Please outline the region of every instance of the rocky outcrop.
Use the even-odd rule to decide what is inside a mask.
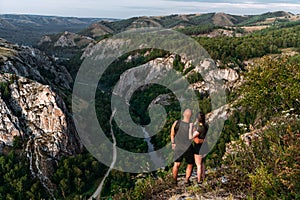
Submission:
[[[53,61],[38,50],[32,48],[10,44],[2,40],[0,40],[0,101],[0,146],[13,146],[15,137],[19,136],[23,144],[23,148],[30,162],[30,168],[32,175],[39,178],[41,182],[50,193],[54,187],[50,180],[56,161],[65,156],[73,155],[82,151],[82,146],[79,139],[71,116],[67,109],[65,104],[61,97],[56,93],[62,94],[62,90],[70,90],[73,81],[67,70],[62,66],[56,65]]]
[[[193,89],[197,90],[202,93],[205,93],[214,92],[213,82],[216,81],[222,81],[222,85],[223,89],[225,89],[232,90],[239,82],[241,78],[238,72],[235,70],[228,67],[224,68],[216,68],[215,65],[214,61],[210,59],[205,59],[204,61],[197,66],[196,66],[194,70],[189,73],[191,73],[195,72],[200,73],[204,71],[208,70],[208,73],[206,75],[206,81],[202,81],[192,84]]]
[[[43,36],[38,43],[38,45],[42,45],[44,43],[52,42],[52,38],[51,40],[50,36],[46,36],[48,35],[44,36]]]
[[[76,46],[74,39],[74,35],[76,34],[73,35],[72,33],[66,32],[64,34],[60,36],[58,40],[55,42],[54,46],[57,47],[57,46],[64,47],[72,47]]]
[[[174,53],[167,57],[154,59],[145,64],[128,70],[123,73],[120,77],[118,84],[115,88],[114,93],[124,97],[123,93],[127,95],[126,100],[129,96],[134,91],[136,86],[142,83],[150,83],[163,77],[173,68],[173,64],[175,57]],[[191,84],[191,89],[197,90],[201,93],[208,93],[215,92],[214,80],[218,81],[222,81],[223,85],[222,84],[223,89],[227,89],[231,90],[240,80],[240,75],[234,69],[228,68],[221,69],[216,67],[214,63],[211,59],[205,59],[198,65],[192,70],[184,76],[187,77],[193,73],[200,73],[205,71],[206,81],[201,81]],[[191,65],[190,61],[183,57],[182,56],[181,61],[184,65],[184,70],[188,69]],[[124,62],[131,62],[134,60],[135,56],[130,55]],[[88,54],[90,54],[94,51],[90,50]]]
[[[48,46],[47,47],[51,46],[51,48],[55,47],[70,48],[76,47],[83,48],[95,41],[92,38],[74,33],[66,31],[60,35],[58,39],[54,36],[52,35],[48,36],[48,35],[42,37],[39,42],[38,45],[38,47],[42,47],[44,45]]]
[[[217,120],[220,119],[226,120],[231,114],[232,110],[229,104],[226,104],[219,108],[214,110],[211,112],[206,114],[206,118],[208,123],[212,123],[212,122]]]
[[[78,55],[81,55],[90,44],[94,44],[95,40],[89,37],[66,31],[65,32],[59,35],[51,35],[42,37],[37,46],[37,48],[44,52],[49,56],[53,57],[57,63],[61,62],[65,62],[68,60],[72,59],[76,59]],[[73,68],[78,67],[80,66],[74,66],[75,67]]]
[[[62,100],[50,87],[25,78],[10,74],[1,74],[0,79],[2,87],[6,86],[9,93],[1,96],[0,101],[0,106],[1,110],[0,115],[0,139],[3,144],[9,146],[13,145],[14,136],[21,136],[24,143],[25,151],[30,161],[30,168],[33,175],[39,177],[47,189],[51,190],[52,186],[49,176],[51,176],[52,170],[52,165],[63,156],[72,155],[80,152],[82,148],[76,133],[74,130],[73,123]]]
[[[299,119],[299,115],[295,113],[294,112],[295,108],[290,108],[292,109],[286,110],[281,112],[282,116],[271,119],[270,120],[267,124],[261,127],[261,123],[254,122],[254,124],[245,124],[241,123],[237,124],[244,132],[243,134],[240,134],[240,138],[238,140],[232,141],[226,144],[226,151],[222,159],[226,159],[229,155],[233,155],[243,150],[242,145],[247,145],[245,146],[251,147],[254,141],[260,141],[263,137],[264,132],[272,128],[276,128],[278,125],[282,125],[287,124],[291,121],[296,120],[294,119]],[[258,115],[255,121],[260,121],[259,117]]]
[[[115,88],[114,93],[117,95],[125,98],[125,100],[129,102],[131,96],[136,89],[141,85],[146,85],[150,83],[153,83],[162,78],[165,77],[167,72],[171,70],[173,66],[174,56],[173,54],[172,56],[165,58],[157,58],[153,60],[152,60],[145,64],[128,70],[124,72],[121,76],[117,86]],[[126,60],[132,60],[131,57],[133,56],[128,56],[130,57]]]
[[[2,144],[12,146],[13,144],[13,140],[15,136],[19,136],[23,135],[23,131],[21,130],[20,125],[19,119],[15,116],[14,116],[12,112],[8,107],[8,106],[2,98],[3,98],[1,94],[0,103],[0,121],[1,119],[0,126],[0,141]]]
[[[73,79],[64,66],[58,65],[50,58],[45,55],[40,51],[36,49],[25,46],[14,45],[0,39],[0,47],[2,50],[0,53],[0,57],[2,57],[0,64],[1,65],[0,72],[5,73],[9,73],[14,74],[28,78],[36,81],[40,83],[66,89],[71,89],[73,83]]]

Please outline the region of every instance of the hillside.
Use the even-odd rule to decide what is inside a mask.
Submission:
[[[36,184],[35,187],[39,188],[38,194],[43,196],[43,189],[51,196],[53,192],[53,185],[51,178],[53,172],[56,166],[56,162],[65,156],[70,156],[82,152],[82,146],[74,127],[74,123],[67,108],[65,99],[67,92],[71,90],[73,80],[67,70],[62,66],[55,64],[53,60],[36,49],[11,44],[1,39],[0,42],[0,91],[1,89],[0,104],[1,109],[0,118],[0,135],[1,171],[0,180],[7,183],[1,185],[1,190],[0,199],[9,198],[9,196],[2,196],[7,193],[13,195],[16,188],[9,185],[13,183],[10,176],[5,177],[6,173],[20,174],[19,179],[22,191],[18,192],[24,192],[25,187],[30,189],[31,184],[25,185],[28,183]],[[10,167],[4,170],[4,166],[9,166],[18,162],[19,161],[21,168]],[[4,158],[9,160],[4,162]]]
[[[73,58],[78,58],[82,54],[86,47],[88,47],[88,49],[97,42],[119,32],[135,28],[150,27],[156,27],[173,29],[181,32],[187,35],[210,37],[232,37],[237,36],[239,37],[250,33],[268,28],[281,26],[282,27],[294,26],[300,23],[300,16],[285,12],[279,11],[277,12],[271,12],[259,15],[250,15],[244,16],[232,15],[224,13],[213,13],[201,14],[179,15],[161,16],[145,17],[135,17],[127,19],[111,21],[107,20],[97,21],[88,27],[77,32],[71,31],[55,34],[48,34],[40,39],[34,46],[47,53],[47,55],[55,57],[63,62],[64,60],[69,59],[76,63]],[[64,44],[61,48],[59,44],[63,41]]]
[[[260,15],[240,16],[218,13],[145,17],[136,17],[124,20],[97,22],[86,28],[87,20],[84,28],[77,31],[61,31],[60,33],[43,36],[37,45],[38,49],[0,40],[0,182],[0,199],[89,199],[103,180],[101,196],[106,199],[243,199],[299,199],[300,168],[299,163],[299,123],[300,41],[299,16],[284,12],[274,12]],[[147,84],[135,89],[136,84],[154,81],[173,69],[187,80],[201,111],[206,112],[207,122],[211,124],[214,120],[225,119],[225,124],[219,139],[207,158],[207,177],[201,185],[196,185],[194,172],[191,186],[184,186],[182,176],[177,186],[171,185],[171,162],[166,166],[151,173],[128,173],[115,170],[109,171],[107,166],[97,161],[83,146],[74,125],[71,105],[74,80],[84,58],[96,51],[98,45],[105,41],[111,43],[113,49],[129,42],[123,40],[113,43],[111,36],[116,33],[133,28],[154,26],[175,29],[192,36],[199,44],[205,48],[212,58],[194,65],[183,55],[178,55],[159,49],[148,49],[137,50],[124,54],[110,64],[101,77],[95,97],[95,105],[96,117],[107,138],[116,141],[116,146],[129,152],[144,153],[160,149],[170,143],[170,128],[173,122],[181,117],[180,102],[174,96],[173,91],[158,84]],[[144,127],[153,120],[148,107],[156,104],[164,107],[167,116],[160,131],[155,136],[137,137],[127,134],[125,130],[116,123],[111,105],[112,92],[120,94],[125,91],[133,94],[128,101],[130,117],[137,125],[141,125],[139,133],[145,136]],[[199,71],[209,68],[212,62],[218,67],[208,74],[224,83],[222,87],[226,91],[227,104],[212,111],[211,95],[215,85],[205,82]],[[83,24],[71,18],[66,18],[72,21],[45,21],[43,26],[59,26],[69,22],[71,26],[78,23]],[[89,108],[89,102],[75,98],[75,109],[80,108],[84,109]],[[127,168],[131,163],[146,164],[126,157],[122,161]],[[5,19],[2,24],[12,30],[19,27]],[[112,154],[109,148],[105,148],[102,156],[108,157]],[[35,21],[29,17],[28,23],[35,27],[39,20]],[[89,115],[79,123],[91,120],[95,116]],[[154,162],[149,162],[143,170],[147,171]],[[180,174],[184,174],[185,162],[180,169]],[[162,121],[161,114],[154,119]],[[102,178],[108,170],[108,177]]]
[[[0,38],[3,38],[11,42],[26,45],[32,45],[36,44],[43,35],[54,34],[66,31],[74,32],[78,32],[83,29],[98,21],[103,20],[107,20],[109,21],[114,19],[89,18],[64,17],[50,16],[28,15],[19,15],[5,14],[0,16]]]
[[[300,16],[285,12],[281,11],[277,12],[271,12],[259,15],[245,15],[241,16],[222,13],[193,14],[187,15],[153,16],[155,17],[136,17],[124,20],[109,22],[106,21],[98,22],[94,24],[80,33],[81,34],[96,38],[105,34],[116,33],[132,28],[147,27],[161,27],[181,30],[187,28],[195,28],[200,26],[219,27],[231,27],[267,25],[272,25],[275,21],[282,22],[300,21]]]
[[[160,27],[176,29],[188,29],[186,33],[190,33],[193,28],[193,34],[200,34],[215,27],[233,27],[237,26],[241,27],[258,26],[267,26],[276,23],[283,23],[299,21],[299,15],[294,14],[281,11],[276,12],[271,12],[259,15],[245,15],[241,16],[222,13],[193,14],[185,15],[158,16],[150,17],[135,17],[128,19],[119,20],[98,18],[86,18],[64,17],[50,16],[28,15],[16,15],[8,14],[0,15],[0,38],[3,38],[11,42],[21,44],[33,46],[37,44],[42,36],[61,33],[66,31],[74,33],[78,33],[83,36],[91,37],[97,40],[102,38],[103,35],[115,33],[126,30],[130,28],[147,27]],[[209,26],[203,30],[203,28],[197,31],[199,26]]]

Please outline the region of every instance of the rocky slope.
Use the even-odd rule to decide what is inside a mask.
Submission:
[[[132,69],[130,69],[123,73],[119,80],[118,85],[123,87],[116,87],[115,92],[118,94],[124,93],[125,94],[132,94],[133,91],[136,84],[134,83],[149,83],[161,78],[170,70],[173,68],[173,64],[175,59],[175,55],[173,54],[164,58],[157,58],[148,62],[148,63]],[[216,80],[224,81],[224,89],[231,89],[240,81],[240,76],[236,70],[227,67],[222,69],[218,68],[211,70],[207,76],[212,77]],[[192,70],[188,72],[185,76],[187,78],[192,74],[199,73],[202,71],[211,67],[210,65],[214,65],[213,60],[205,60],[198,65]],[[190,86],[195,90],[197,90],[201,93],[206,93],[213,92],[213,87],[204,81],[198,81]],[[186,58],[181,58],[181,61],[184,65],[184,71],[191,67],[191,62],[185,59]],[[126,59],[132,61],[133,57],[134,56],[130,56]],[[144,75],[146,70],[148,72],[146,78]],[[122,89],[126,89],[126,91],[121,91]]]
[[[25,46],[14,45],[9,43],[2,39],[0,39],[0,66],[1,64],[0,72],[16,74],[17,75],[32,79],[40,83],[50,85],[61,88],[71,89],[72,83],[73,82],[72,78],[68,72],[65,67],[57,65],[52,58],[47,57],[44,53],[39,50]]]
[[[284,22],[294,22],[300,20],[299,15],[295,15],[291,13],[283,12],[271,12],[258,15],[245,15],[241,16],[222,13],[210,13],[181,15],[159,16],[148,17],[144,16],[120,20],[105,20],[96,22],[76,34],[75,33],[63,33],[56,35],[50,35],[51,33],[45,35],[38,43],[37,47],[49,55],[57,55],[57,57],[70,58],[75,54],[82,53],[81,50],[88,46],[88,40],[94,39],[98,41],[110,35],[122,32],[130,29],[150,27],[165,28],[183,31],[186,34],[196,34],[212,37],[227,36],[225,37],[241,36],[242,34],[235,30],[238,25],[242,31],[248,32],[250,27],[255,27],[259,29],[266,28],[275,23],[282,23],[277,20]],[[202,27],[206,27],[207,31],[196,33],[192,29],[196,30]],[[78,51],[72,51],[69,49],[77,49],[75,48],[81,49]],[[90,41],[92,44],[94,41]]]
[[[197,14],[181,15],[159,16],[148,17],[144,16],[140,17],[135,17],[128,19],[121,20],[108,22],[109,21],[103,21],[97,22],[92,25],[86,29],[81,31],[80,34],[85,35],[92,37],[98,37],[107,34],[116,33],[127,30],[131,28],[152,27],[160,27],[174,29],[178,29],[190,27],[194,27],[206,25],[228,27],[233,27],[239,25],[250,25],[254,26],[263,24],[267,25],[267,24],[271,25],[277,19],[284,19],[287,21],[295,21],[299,20],[299,15],[294,15],[294,14],[281,11],[276,12],[270,12],[259,15],[232,15],[224,13],[209,13]]]
[[[16,43],[27,45],[35,45],[43,35],[60,33],[65,31],[76,32],[88,27],[92,24],[96,22],[104,19],[100,18],[86,18],[66,17],[50,16],[28,15],[19,15],[5,14],[0,16],[0,37],[5,39],[11,42]],[[105,19],[109,21],[113,19]]]
[[[81,152],[82,146],[79,141],[73,122],[64,102],[58,93],[60,89],[69,90],[73,81],[64,67],[55,65],[50,58],[46,57],[39,51],[35,49],[13,45],[1,40],[0,47],[0,72],[0,84],[1,88],[0,105],[1,110],[0,115],[0,140],[3,146],[13,146],[15,137],[20,137],[23,144],[23,148],[30,162],[30,169],[33,176],[37,176],[46,188],[51,192],[53,186],[49,178],[55,165],[57,160],[64,156],[69,156]]]
[[[81,55],[85,48],[91,44],[95,44],[95,40],[90,37],[86,36],[84,36],[74,33],[66,31],[64,33],[53,35],[47,35],[42,37],[38,43],[37,46],[38,49],[44,52],[48,55],[52,57],[57,61],[67,61],[75,56],[76,57],[77,55]]]
[[[8,40],[14,43],[29,45],[33,45],[37,44],[40,38],[45,35],[61,33],[62,32],[67,31],[76,33],[80,31],[80,35],[83,35],[95,38],[107,34],[114,33],[126,30],[129,28],[146,27],[152,26],[170,28],[174,29],[179,28],[191,27],[210,24],[210,25],[223,26],[248,25],[271,24],[278,19],[282,19],[290,21],[296,21],[300,19],[298,15],[281,11],[277,12],[271,12],[258,15],[247,15],[241,16],[222,13],[209,13],[199,14],[179,15],[144,17],[134,17],[129,19],[119,20],[112,19],[90,18],[61,17],[53,16],[23,15],[7,15],[9,14],[0,15],[0,37]]]

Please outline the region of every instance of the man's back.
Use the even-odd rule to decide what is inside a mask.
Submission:
[[[175,131],[176,135],[175,138],[176,148],[182,150],[186,150],[191,144],[191,140],[189,140],[189,123],[185,122],[181,120],[178,120],[176,125],[175,127]]]

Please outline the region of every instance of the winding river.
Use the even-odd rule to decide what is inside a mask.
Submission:
[[[142,130],[144,134],[144,139],[147,143],[148,148],[148,152],[150,156],[152,162],[156,170],[163,166],[163,161],[157,154],[154,150],[154,146],[151,142],[151,138],[149,134],[145,128],[143,127],[142,126]],[[101,192],[105,182],[105,180],[108,176],[113,168],[115,164],[117,155],[116,146],[116,140],[113,131],[111,127],[111,132],[113,139],[113,144],[114,148],[113,153],[113,161],[109,169],[106,173],[104,177],[94,193],[93,194],[89,199],[89,200],[96,199],[100,199]],[[115,113],[115,109],[110,120],[110,124],[111,124],[113,117]]]
[[[155,153],[154,146],[151,142],[151,137],[148,135],[150,135],[144,127],[142,127],[142,130],[144,134],[144,137],[148,147],[148,152],[150,156],[151,160],[154,165],[155,169],[158,169],[162,167],[164,162],[158,155],[156,151]]]

